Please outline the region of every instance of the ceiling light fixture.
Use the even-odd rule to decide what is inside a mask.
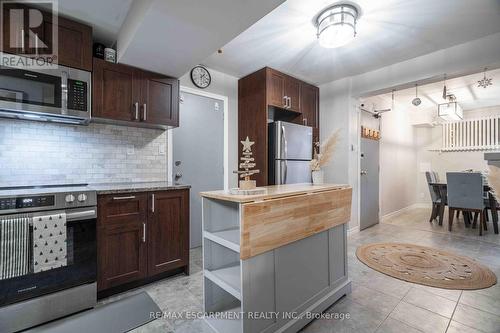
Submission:
[[[334,48],[342,46],[352,41],[356,35],[356,24],[359,17],[359,10],[354,5],[345,3],[336,4],[325,9],[316,16],[315,23],[317,30],[317,37],[321,46],[327,48]]]
[[[463,110],[456,100],[455,95],[451,94],[447,94],[448,102],[446,103],[438,104],[438,116],[446,121],[455,121],[463,119]]]

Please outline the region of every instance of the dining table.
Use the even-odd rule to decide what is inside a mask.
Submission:
[[[483,184],[484,191],[487,195],[486,199],[489,205],[487,208],[491,210],[492,221],[495,234],[499,234],[498,221],[499,223],[498,210],[500,208],[498,205],[498,201],[493,193],[492,188],[487,184]],[[432,182],[428,184],[435,188],[437,192],[441,198],[447,198],[447,183],[443,182]],[[470,224],[470,218],[468,214],[464,214],[464,220],[466,224]]]

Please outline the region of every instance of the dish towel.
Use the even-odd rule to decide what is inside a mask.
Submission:
[[[67,265],[67,243],[66,220],[66,212],[61,212],[53,213],[45,215],[38,215],[33,217],[33,261],[34,273],[36,273],[65,266]]]
[[[0,280],[12,278],[19,276],[29,274],[29,256],[30,252],[29,243],[29,228],[32,220],[30,215],[24,214],[20,215],[8,215],[0,216]]]

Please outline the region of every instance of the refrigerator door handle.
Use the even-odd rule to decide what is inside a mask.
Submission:
[[[286,137],[285,126],[282,125],[281,127],[282,129],[281,133],[282,149],[284,149],[284,156],[280,154],[281,155],[280,157],[284,159],[287,159],[287,142]]]
[[[286,184],[287,182],[287,162],[285,159],[284,164],[284,182],[282,182],[282,184]]]

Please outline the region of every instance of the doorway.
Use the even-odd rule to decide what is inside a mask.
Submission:
[[[224,140],[225,129],[224,122],[224,113],[227,106],[227,99],[222,96],[218,98],[210,94],[202,93],[185,88],[181,88],[180,115],[179,127],[171,130],[171,135],[168,139],[171,143],[170,165],[171,179],[176,182],[190,185],[190,248],[202,246],[202,204],[199,192],[223,189],[225,185],[224,178],[224,151],[225,147]]]
[[[380,146],[379,142],[380,118],[375,118],[371,115],[362,114],[360,118],[361,122],[360,154],[359,158],[360,174],[359,178],[360,190],[359,199],[360,197],[360,231],[379,223],[380,215],[379,189],[380,179]]]

